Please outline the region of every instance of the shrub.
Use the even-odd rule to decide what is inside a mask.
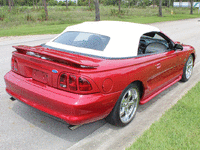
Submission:
[[[68,6],[76,6],[76,3],[71,1],[69,1],[68,4]]]
[[[118,16],[118,17],[125,14],[125,11],[124,10],[120,10],[120,13],[118,9],[111,9],[111,16]]]
[[[3,21],[5,17],[5,15],[4,14],[0,14],[0,21]]]
[[[67,4],[65,2],[59,1],[57,5],[60,6],[65,6]]]
[[[26,20],[29,21],[34,21],[34,17],[30,14],[29,13],[25,15]]]
[[[78,0],[78,6],[88,6],[88,0]],[[90,4],[94,3],[93,2],[93,0],[90,0]]]
[[[49,6],[55,6],[59,3],[55,0],[50,0],[48,3]]]
[[[102,0],[103,5],[114,5],[112,6],[117,5],[118,1],[114,0]],[[121,0],[121,2],[122,2],[122,1]]]
[[[43,21],[47,20],[46,19],[46,15],[44,10],[43,9],[39,15],[38,20]]]

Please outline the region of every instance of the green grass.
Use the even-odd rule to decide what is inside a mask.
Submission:
[[[199,150],[200,148],[200,98],[199,100],[200,94],[200,81],[196,86],[192,88],[189,92],[170,109],[156,122],[152,124],[150,128],[143,133],[143,135],[138,138],[129,149],[128,147],[127,150],[172,150],[170,149],[177,150]]]
[[[31,7],[24,6],[22,7],[16,7],[10,12],[8,11],[8,7],[0,7],[0,18],[4,18],[0,20],[0,36],[13,36],[22,35],[45,34],[50,34],[59,33],[64,30],[67,26],[79,23],[86,21],[94,21],[95,13],[93,9],[91,12],[87,6],[69,6],[69,9],[66,9],[65,6],[55,6],[57,7],[50,6],[48,7],[49,19],[45,21],[44,11],[42,7],[38,9],[34,9]],[[113,20],[133,22],[140,23],[150,23],[176,20],[200,17],[197,9],[194,9],[194,14],[192,15],[189,14],[190,10],[189,8],[171,8],[163,7],[163,17],[158,17],[158,8],[150,8],[148,7],[144,8],[140,7],[122,8],[121,14],[118,11],[118,7],[112,6],[105,6],[101,5],[100,10],[101,20]],[[173,15],[171,15],[171,11],[173,11]]]
[[[5,36],[15,36],[28,35],[45,34],[55,34],[59,33],[65,29],[67,25],[68,26],[72,24],[61,24],[59,25],[34,25],[36,26],[23,25],[13,28],[7,29],[0,31],[0,37]]]

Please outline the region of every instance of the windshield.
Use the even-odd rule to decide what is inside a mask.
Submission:
[[[69,31],[62,34],[57,38],[52,42],[54,42],[67,45],[78,47],[85,48],[87,48],[102,51],[104,50],[108,43],[110,39],[110,37],[102,35],[92,33],[82,32]]]

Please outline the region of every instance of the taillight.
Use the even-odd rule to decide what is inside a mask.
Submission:
[[[14,70],[17,71],[18,71],[18,64],[16,60],[14,60]]]
[[[92,87],[89,81],[86,79],[82,77],[79,77],[79,87],[80,91],[88,91],[92,90]]]
[[[12,59],[12,65],[11,63],[12,70],[17,72],[18,70],[18,65],[17,61],[13,56]]]
[[[77,93],[83,93],[83,94],[99,92],[98,88],[97,88],[96,84],[94,84],[92,80],[86,77],[83,77],[79,75],[76,75],[68,73],[64,73],[60,75],[58,82],[58,86],[59,88],[70,92]]]
[[[77,90],[77,86],[76,77],[75,75],[69,75],[69,89],[71,90],[75,90],[73,91]]]
[[[61,87],[66,88],[67,86],[67,75],[66,74],[62,74],[60,77],[60,85]]]

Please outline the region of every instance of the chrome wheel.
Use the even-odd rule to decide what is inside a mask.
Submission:
[[[128,89],[124,94],[122,98],[120,106],[120,110],[119,114],[121,122],[123,123],[127,123],[131,121],[135,114],[138,106],[139,97],[139,93],[137,89],[132,87]]]
[[[121,126],[125,126],[129,124],[132,121],[136,114],[140,98],[140,94],[142,94],[143,93],[139,90],[142,89],[141,85],[136,83],[131,83],[123,90],[119,98],[114,107],[110,113],[106,118],[107,119],[105,120],[114,125]]]
[[[191,76],[193,69],[193,58],[191,55],[188,59],[188,60],[186,64],[186,70],[185,75],[186,73],[186,79],[189,79]]]

